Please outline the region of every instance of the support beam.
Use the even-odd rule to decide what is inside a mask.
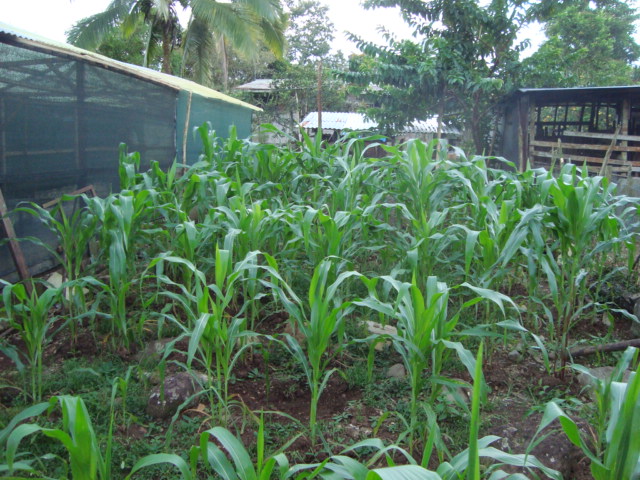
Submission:
[[[4,234],[8,240],[9,249],[18,273],[21,280],[27,280],[30,276],[26,262],[16,236],[12,221],[8,216],[8,211],[3,194],[0,188],[0,223]],[[30,294],[31,290],[31,285],[29,282],[25,282],[25,286]]]

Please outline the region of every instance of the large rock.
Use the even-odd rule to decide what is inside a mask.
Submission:
[[[406,377],[406,372],[405,368],[403,364],[397,363],[388,368],[386,375],[389,378],[393,378],[402,379]]]
[[[595,385],[596,379],[606,382],[611,378],[614,372],[614,367],[610,366],[605,366],[601,367],[589,368],[591,375],[584,373],[580,373],[577,378],[580,385],[586,388],[590,395],[593,396],[593,390]],[[631,372],[627,369],[623,374],[622,382],[627,382]]]
[[[370,333],[377,335],[397,335],[397,328],[390,325],[383,325],[379,323],[371,321],[366,321],[367,329]],[[384,347],[390,343],[389,341],[375,343],[375,349],[378,351],[382,351]]]
[[[163,386],[155,387],[152,391],[149,398],[146,411],[151,416],[155,418],[167,418],[173,416],[181,405],[196,393],[201,391],[202,388],[199,383],[190,373],[185,372],[181,372],[176,374],[165,377]],[[164,399],[161,399],[160,388],[164,388]]]

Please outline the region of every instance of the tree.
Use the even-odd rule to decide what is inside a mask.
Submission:
[[[261,121],[277,124],[292,132],[298,131],[300,121],[308,112],[317,109],[318,91],[318,63],[322,62],[321,90],[322,110],[342,110],[350,108],[347,101],[347,86],[344,81],[336,79],[333,71],[346,69],[346,61],[342,53],[331,54],[331,43],[335,34],[335,27],[328,17],[328,7],[317,0],[285,0],[289,18],[289,24],[285,34],[288,46],[285,58],[273,61],[259,74],[264,78],[273,79],[273,91],[268,94],[246,95],[247,100],[260,106],[265,112],[258,117]]]
[[[413,30],[416,40],[397,40],[387,32],[383,32],[388,45],[380,46],[352,36],[361,51],[374,61],[364,69],[357,67],[343,77],[364,87],[374,84],[381,88],[380,92],[372,93],[379,107],[368,110],[369,115],[390,131],[397,130],[415,119],[438,113],[441,121],[447,110],[449,119],[464,125],[477,152],[484,152],[492,108],[503,93],[515,87],[519,72],[518,54],[526,45],[525,41],[516,45],[516,37],[525,20],[524,0],[495,0],[482,4],[473,0],[371,0],[366,4],[370,7],[399,7],[405,20]]]
[[[329,8],[316,0],[287,0],[290,21],[286,34],[288,48],[287,57],[291,63],[303,65],[312,63],[329,55],[335,34],[335,26],[328,18]]]
[[[534,54],[524,62],[524,81],[529,87],[560,87],[621,85],[635,83],[632,63],[640,57],[640,47],[633,38],[635,30],[634,24],[638,17],[636,10],[625,3],[613,0],[594,2],[573,1],[566,5],[547,1],[535,6],[531,13],[535,18],[547,21],[545,29],[548,38]]]
[[[120,27],[128,37],[135,31],[134,27],[142,21],[150,26],[145,57],[147,63],[153,40],[160,37],[162,46],[162,70],[169,72],[171,52],[182,34],[183,50],[182,74],[186,74],[203,84],[211,84],[211,69],[214,59],[219,59],[223,66],[223,82],[225,90],[228,77],[227,60],[228,49],[232,48],[240,54],[247,56],[258,53],[263,44],[278,56],[282,55],[284,47],[284,30],[287,22],[278,0],[234,0],[227,2],[211,0],[112,0],[105,11],[82,20],[75,25],[68,34],[69,41],[79,47],[93,49],[97,48],[108,33]],[[190,20],[183,36],[179,27],[177,12],[178,7],[191,9]]]
[[[67,33],[68,41],[74,45],[88,49],[96,50],[108,35],[113,34],[114,30],[120,27],[125,38],[131,37],[140,30],[142,22],[147,26],[142,65],[148,66],[150,57],[160,43],[162,51],[162,71],[170,74],[171,52],[177,43],[181,30],[176,10],[177,4],[186,8],[188,0],[113,0],[104,11],[78,21]]]

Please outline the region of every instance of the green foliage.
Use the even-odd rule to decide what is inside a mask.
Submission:
[[[73,278],[59,289],[28,295],[24,284],[5,285],[2,313],[24,337],[29,366],[43,364],[41,346],[51,340],[52,305],[62,301],[64,290],[82,286],[88,312],[67,319],[93,332],[97,345],[126,357],[153,337],[173,337],[158,357],[151,355],[140,368],[156,363],[161,379],[175,367],[191,371],[206,389],[196,410],[208,421],[220,421],[246,435],[246,411],[231,387],[238,363],[260,352],[267,368],[248,363],[253,377],[264,374],[267,391],[275,367],[293,394],[305,380],[311,393],[310,416],[311,439],[323,439],[324,451],[312,453],[312,461],[327,460],[311,467],[296,466],[285,475],[374,477],[426,471],[413,468],[418,462],[405,456],[412,469],[385,470],[377,460],[394,468],[403,451],[369,439],[355,449],[375,456],[369,461],[349,461],[352,450],[336,457],[332,435],[317,412],[336,367],[357,375],[347,380],[366,389],[365,403],[374,433],[398,434],[397,442],[420,451],[423,468],[438,455],[441,478],[456,478],[470,470],[477,479],[477,457],[537,467],[531,458],[503,453],[491,446],[497,437],[477,439],[482,383],[479,363],[470,352],[483,336],[489,351],[514,331],[524,339],[533,338],[541,352],[566,350],[577,322],[589,321],[587,314],[600,309],[591,296],[608,277],[599,275],[612,260],[635,258],[638,200],[616,196],[614,186],[600,177],[586,177],[574,166],[565,166],[558,177],[542,169],[522,173],[489,166],[502,160],[475,156],[451,161],[438,142],[383,146],[384,158],[366,157],[380,137],[351,134],[330,145],[319,136],[302,135],[302,141],[283,148],[241,140],[234,133],[222,140],[203,126],[195,131],[204,143],[202,156],[193,165],[161,171],[156,163],[142,173],[140,155],[121,152],[119,174],[122,191],[103,198],[87,198],[77,217],[56,213],[55,222],[33,206],[29,208],[60,231],[65,250],[97,241],[98,249],[87,262],[74,251],[59,254]],[[105,362],[83,368],[80,363],[64,365],[41,391],[37,374],[31,390],[35,399],[50,392],[79,393],[97,418],[118,417],[126,426],[140,426],[144,408],[138,372]],[[177,416],[166,438],[167,456],[153,456],[138,465],[152,475],[164,461],[176,466],[176,475],[212,475],[217,461],[235,479],[236,462],[221,459],[230,453],[220,442],[242,451],[226,433]],[[465,383],[445,375],[449,367],[465,369],[474,380],[475,392],[470,411],[461,409],[473,422],[468,444],[445,447],[447,431],[438,424],[453,417],[437,400],[444,387],[453,390]],[[15,465],[60,478],[67,462],[50,461],[65,448],[34,440],[32,454],[12,458]],[[114,454],[124,473],[142,454],[157,453],[159,425],[148,422],[149,438],[131,445],[115,442]],[[384,368],[401,358],[409,377],[371,384],[371,369],[364,370],[367,347],[388,341],[391,346],[378,355],[372,347],[368,364]],[[280,475],[278,459],[272,462],[265,443],[252,467],[256,476]],[[371,318],[398,329],[394,335],[373,336],[358,327]],[[268,439],[300,433],[295,419],[284,426],[265,425]],[[112,399],[119,394],[120,407],[108,406],[106,390],[96,390],[107,375],[120,377],[111,388]],[[185,437],[207,428],[210,434],[185,457]],[[97,452],[103,452],[110,427],[96,422]],[[0,436],[4,441],[25,418],[19,415]],[[290,325],[283,335],[270,330],[288,319]],[[607,416],[599,415],[596,427],[602,436]],[[615,394],[613,386],[602,394],[602,406]],[[68,335],[68,324],[61,323],[57,333]],[[243,420],[235,416],[235,405],[243,407]],[[520,317],[532,331],[528,338]],[[453,352],[461,362],[447,362]],[[512,299],[505,294],[520,290]]]
[[[554,402],[548,403],[538,431],[539,433],[557,418],[567,438],[583,452],[591,461],[591,472],[595,480],[610,480],[626,478],[632,479],[640,476],[640,439],[637,434],[640,423],[640,368],[632,375],[627,383],[621,382],[623,372],[631,362],[632,358],[637,361],[637,349],[630,348],[624,354],[610,379],[606,381],[594,379],[594,388],[597,400],[598,418],[596,446],[595,451],[588,441],[584,439],[578,425]]]
[[[26,349],[25,356],[30,367],[30,376],[31,396],[34,401],[39,401],[42,397],[43,353],[43,349],[50,338],[49,329],[58,318],[52,311],[56,303],[61,299],[62,289],[36,283],[32,281],[29,290],[22,284],[10,284],[0,279],[0,284],[3,285],[2,296],[4,306],[5,316],[0,318],[1,323],[7,322],[8,326],[18,331]],[[44,289],[43,293],[39,293],[38,288]]]
[[[640,47],[634,39],[634,23],[638,17],[636,10],[625,2],[615,1],[604,2],[563,2],[561,6],[555,2],[544,2],[532,8],[531,14],[546,21],[545,31],[548,38],[532,56],[523,62],[524,84],[529,87],[560,87],[628,85],[634,83],[632,64],[640,55]]]
[[[521,2],[492,1],[485,4],[467,0],[440,2],[419,2],[388,0],[375,0],[367,3],[368,7],[383,7],[398,6],[417,40],[398,40],[387,34],[387,45],[380,46],[354,36],[350,37],[365,55],[373,59],[372,65],[362,61],[355,72],[344,74],[345,78],[366,88],[370,83],[381,87],[381,91],[368,93],[378,105],[367,112],[389,131],[394,131],[416,119],[423,119],[427,115],[438,114],[442,122],[445,112],[460,112],[457,122],[464,125],[471,135],[476,153],[485,152],[485,135],[490,124],[489,111],[502,94],[512,89],[518,73],[518,53],[526,44],[516,45],[517,34],[525,19]]]
[[[293,328],[300,332],[304,340],[304,348],[294,336],[285,333],[285,345],[291,354],[302,367],[306,376],[311,391],[310,424],[312,442],[316,441],[317,423],[317,409],[319,399],[335,369],[328,369],[331,357],[329,350],[331,346],[334,354],[343,348],[345,318],[351,307],[351,302],[342,300],[338,294],[338,289],[348,278],[361,275],[353,271],[343,272],[336,276],[331,272],[335,268],[331,259],[325,259],[315,269],[309,288],[307,301],[303,303],[288,286],[285,290],[275,285],[273,287],[289,314],[293,322]]]
[[[58,403],[62,411],[62,428],[44,428],[36,424],[24,423],[17,426],[11,425],[0,433],[0,441],[6,430],[6,465],[0,465],[8,470],[10,476],[15,469],[37,474],[37,469],[32,467],[33,460],[15,461],[17,451],[22,440],[26,437],[40,432],[47,436],[56,440],[62,444],[67,452],[71,476],[75,480],[106,480],[111,478],[111,431],[109,435],[104,453],[95,434],[86,406],[80,397],[60,396],[51,398],[48,404],[39,404],[25,411],[22,416],[25,419],[42,413],[47,406],[50,412]]]
[[[223,86],[226,91],[228,78],[227,50],[230,46],[242,55],[251,56],[259,53],[260,46],[264,45],[279,57],[283,55],[285,19],[279,3],[260,0],[241,2],[211,2],[204,0],[163,0],[156,2],[137,0],[113,0],[103,12],[81,20],[74,25],[68,34],[69,42],[83,48],[96,49],[101,47],[105,39],[115,35],[114,30],[120,28],[125,37],[140,35],[141,29],[145,35],[142,66],[153,66],[150,62],[160,49],[162,60],[162,72],[171,73],[172,52],[175,47],[181,45],[183,56],[179,72],[205,85],[210,85],[213,61],[218,58],[223,66]],[[178,9],[191,8],[191,16],[187,29],[183,32],[178,19]]]

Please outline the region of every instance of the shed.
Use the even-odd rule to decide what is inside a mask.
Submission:
[[[522,171],[529,165],[533,167],[558,165],[566,161],[581,165],[586,164],[591,173],[605,173],[618,177],[636,176],[640,174],[640,86],[618,86],[611,87],[555,88],[520,89],[505,99],[502,127],[502,138],[501,155],[515,162]]]
[[[201,150],[199,140],[193,138],[192,129],[208,120],[220,136],[227,136],[231,125],[235,125],[239,137],[248,137],[251,133],[252,112],[261,109],[190,81],[141,67],[121,62],[0,23],[0,185],[9,211],[22,201],[44,202],[92,183],[101,194],[118,189],[118,149],[121,142],[126,143],[131,151],[140,151],[144,167],[152,160],[158,161],[162,167],[168,167],[174,160],[194,162]],[[18,214],[15,224],[17,237],[46,235],[27,217]],[[0,277],[6,276],[14,267],[6,246],[0,246]],[[42,259],[27,255],[28,265],[41,264]]]
[[[378,123],[368,118],[365,114],[353,112],[327,112],[321,112],[321,119],[323,135],[331,136],[342,131],[376,131],[378,127]],[[404,127],[397,133],[396,140],[400,142],[413,138],[418,138],[428,142],[436,136],[438,129],[438,121],[437,117],[433,117],[423,120],[415,120]],[[311,112],[301,121],[300,126],[308,130],[318,130],[318,112]],[[450,139],[455,139],[460,136],[460,132],[457,128],[443,123],[441,133],[443,138]]]

